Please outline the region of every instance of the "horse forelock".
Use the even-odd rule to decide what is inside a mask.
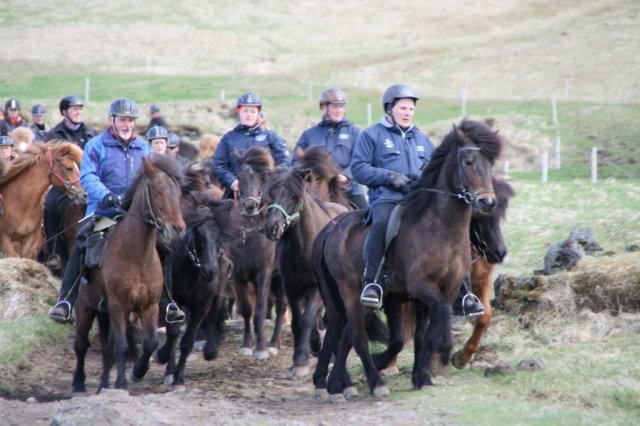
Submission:
[[[262,147],[251,147],[246,152],[244,156],[238,161],[242,165],[247,165],[256,172],[264,176],[265,173],[271,172],[274,168],[274,161],[270,153]]]
[[[457,128],[475,144],[480,148],[482,152],[493,164],[500,155],[503,147],[503,142],[497,131],[494,131],[484,123],[472,120],[464,119]]]
[[[82,160],[83,154],[83,150],[77,145],[73,143],[67,142],[58,142],[53,145],[54,155],[67,156],[71,158],[76,164],[80,165]]]
[[[493,183],[493,188],[496,195],[497,201],[497,205],[492,214],[495,215],[502,219],[506,218],[506,213],[508,206],[510,198],[515,195],[515,191],[511,185],[505,180],[496,176],[492,177]]]
[[[329,180],[341,173],[340,171],[336,166],[328,153],[318,146],[314,146],[309,148],[305,151],[303,159],[301,162],[301,168],[310,170],[322,179]]]
[[[306,187],[303,177],[294,170],[292,170],[287,167],[278,167],[273,172],[267,182],[267,186],[264,191],[271,197],[273,195],[269,192],[274,188],[283,187],[288,191],[299,198],[300,200],[304,198]]]

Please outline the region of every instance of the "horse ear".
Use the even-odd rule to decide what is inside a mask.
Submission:
[[[156,173],[158,169],[157,168],[151,161],[146,158],[143,158],[142,161],[145,173],[148,175],[152,175]]]
[[[311,169],[307,168],[299,168],[299,167],[294,169],[294,173],[295,173],[302,177],[303,180],[308,183],[311,176]]]
[[[303,162],[304,158],[304,150],[299,146],[298,146],[295,153],[298,158],[300,162]]]

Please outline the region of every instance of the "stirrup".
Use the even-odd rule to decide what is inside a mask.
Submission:
[[[57,322],[61,322],[65,323],[70,322],[72,308],[71,303],[66,300],[63,300],[56,303],[49,313],[50,318]],[[53,312],[59,307],[66,306],[67,310],[67,314],[66,317]]]
[[[181,323],[184,321],[185,317],[184,313],[175,302],[172,302],[167,305],[165,315],[165,320],[167,324],[176,323]],[[171,314],[177,315],[172,321],[170,318]]]
[[[360,303],[365,306],[374,308],[378,309],[382,306],[383,294],[383,290],[381,286],[376,282],[371,282],[365,286],[361,294]],[[368,289],[372,289],[379,295],[379,299],[374,299],[369,297],[365,297],[365,293],[366,293]]]
[[[62,260],[59,254],[50,254],[46,261],[46,266],[51,270],[57,270],[62,269]]]
[[[462,298],[462,312],[465,317],[471,318],[484,315],[484,307],[481,302],[477,296],[470,292],[469,292]],[[465,309],[465,303],[467,302],[467,298],[469,298],[471,302],[475,305],[476,304],[483,306],[482,310],[467,313]]]

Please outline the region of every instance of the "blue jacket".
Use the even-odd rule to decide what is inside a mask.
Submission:
[[[243,156],[248,149],[254,146],[260,146],[270,150],[276,164],[277,165],[283,164],[290,165],[291,160],[284,141],[273,131],[256,126],[250,128],[246,126],[238,124],[233,130],[227,132],[222,138],[217,148],[213,158],[213,171],[223,185],[228,188],[236,179],[238,168],[238,163],[236,155]]]
[[[300,162],[297,156],[297,149],[300,147],[303,151],[312,146],[322,146],[326,152],[331,152],[333,161],[350,181],[349,195],[364,194],[364,190],[358,183],[354,181],[350,165],[354,146],[360,134],[360,130],[348,120],[343,120],[338,123],[333,123],[327,120],[323,116],[323,120],[315,126],[304,131],[300,137],[293,151],[293,156],[292,165],[297,166]]]
[[[351,164],[351,170],[356,181],[368,187],[369,205],[377,201],[396,201],[402,199],[404,194],[387,185],[389,172],[393,171],[404,174],[415,180],[421,175],[423,167],[428,164],[434,151],[433,143],[414,125],[404,132],[396,125],[390,124],[384,116],[379,123],[366,129],[360,136],[354,149]]]
[[[131,183],[142,163],[142,157],[150,157],[151,151],[149,143],[139,137],[137,137],[125,146],[111,134],[110,129],[106,130],[94,137],[86,144],[82,160],[80,182],[83,188],[88,194],[87,214],[93,213],[100,207],[100,203],[106,195],[112,192],[122,197]]]

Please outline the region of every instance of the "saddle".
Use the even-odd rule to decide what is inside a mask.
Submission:
[[[388,291],[402,291],[402,288],[395,286],[395,279],[393,271],[385,265],[387,251],[391,243],[398,235],[401,222],[401,215],[404,209],[404,205],[397,204],[392,210],[389,216],[385,233],[385,244],[383,256],[381,260],[383,264],[383,266],[378,279]]]
[[[110,230],[117,222],[117,221],[109,217],[99,217],[95,223],[92,231],[87,236],[84,248],[84,266],[89,269],[98,268],[102,267],[104,252],[106,246],[107,238],[106,238]]]

